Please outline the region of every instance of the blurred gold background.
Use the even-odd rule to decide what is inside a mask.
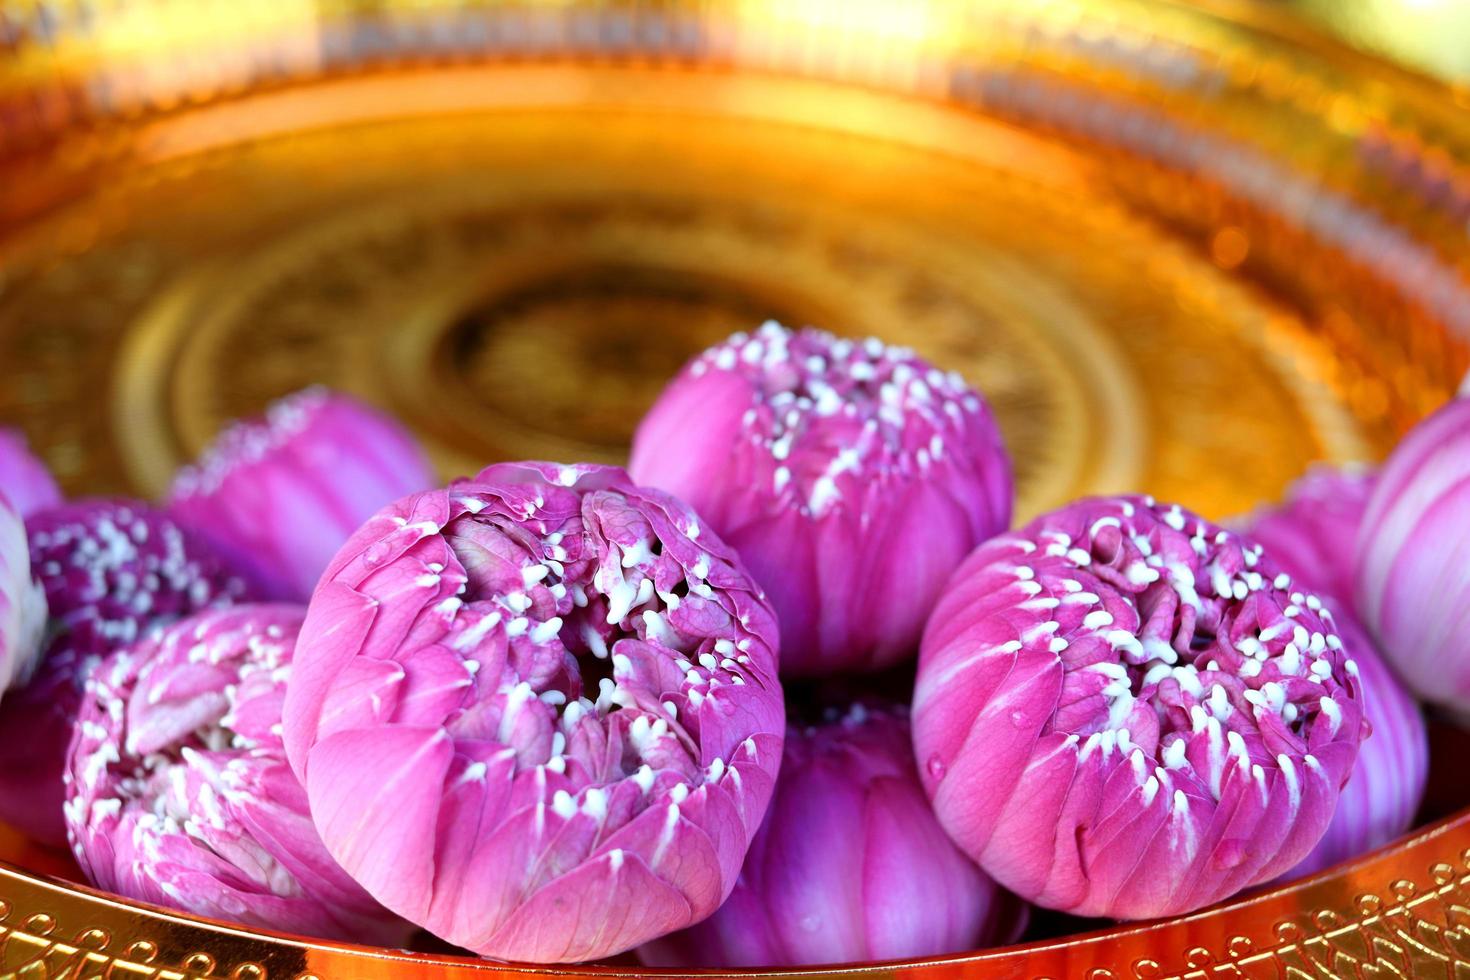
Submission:
[[[1285,5],[1311,22],[1366,50],[1376,52],[1451,83],[1464,84],[1470,81],[1470,4],[1463,0],[1281,0]]]

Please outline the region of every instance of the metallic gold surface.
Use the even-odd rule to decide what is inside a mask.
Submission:
[[[1286,0],[1293,11],[1308,18],[1323,29],[1363,49],[1381,53],[1394,60],[1461,85],[1470,84],[1470,6],[1459,0]]]
[[[1452,390],[1470,363],[1470,125],[1452,93],[1335,46],[1263,7],[1128,0],[1026,4],[830,2],[499,3],[137,0],[128,4],[0,4],[0,420],[22,425],[74,493],[155,493],[224,421],[309,382],[327,382],[382,404],[416,428],[446,477],[503,457],[620,460],[635,420],[684,358],[713,340],[769,316],[907,343],[977,383],[993,400],[1017,463],[1023,515],[1086,492],[1139,488],[1223,517],[1272,497],[1313,459],[1373,458]],[[1023,950],[874,972],[1065,977],[1470,975],[1470,814],[1338,874],[1181,920]],[[0,976],[434,977],[531,971],[289,942],[139,909],[30,876],[56,860],[0,837],[12,869],[0,871]]]

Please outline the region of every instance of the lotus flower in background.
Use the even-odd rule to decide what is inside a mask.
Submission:
[[[1364,468],[1347,469],[1318,465],[1291,486],[1281,505],[1258,511],[1242,523],[1257,542],[1265,545],[1273,558],[1294,576],[1302,576],[1317,593],[1334,598],[1333,612],[1350,611],[1354,587],[1357,538],[1375,481],[1374,473]]]
[[[1377,641],[1380,651],[1414,692],[1427,701],[1442,704],[1464,716],[1470,715],[1470,556],[1470,398],[1460,396],[1410,431],[1385,462],[1369,500],[1357,549],[1355,598],[1361,619]]]
[[[860,704],[817,727],[789,726],[782,766],[770,812],[755,839],[732,896],[713,916],[688,930],[639,948],[640,959],[650,966],[719,968],[784,967],[925,957],[1013,941],[1025,925],[1025,905],[1004,892],[950,842],[929,807],[914,764],[906,710]]]
[[[885,667],[913,653],[935,599],[948,576],[971,548],[1009,526],[1013,494],[1011,468],[993,417],[982,397],[954,373],[942,373],[909,351],[872,340],[854,342],[809,328],[795,333],[769,322],[752,336],[738,334],[694,359],[662,394],[635,434],[629,472],[638,483],[660,487],[686,500],[736,549],[777,610],[782,636],[782,673],[793,676]]]
[[[182,525],[200,535],[246,575],[261,594],[270,598],[305,602],[331,557],[355,529],[378,509],[404,495],[431,487],[435,481],[421,448],[400,424],[349,396],[312,387],[274,403],[262,418],[236,423],[221,434],[196,465],[182,469],[170,489],[169,513]]]
[[[1180,509],[1137,496],[1081,500],[980,546],[957,572],[928,623],[921,652],[913,716],[916,757],[938,818],[955,842],[1000,883],[1040,905],[1082,915],[1135,919],[1186,913],[1281,874],[1301,862],[1325,832],[1366,730],[1357,671],[1319,598],[1300,590],[1262,548]]]
[[[158,511],[138,502],[112,500],[69,503],[36,513],[28,519],[31,570],[43,588],[49,615],[47,637],[41,658],[28,683],[7,693],[0,703],[0,819],[42,842],[64,843],[62,770],[85,680],[93,668],[107,655],[143,637],[150,628],[213,606],[224,605],[246,596],[246,586],[204,545]]]
[[[1374,482],[1372,475],[1319,467],[1291,487],[1282,505],[1256,514],[1246,530],[1285,570],[1325,598],[1334,614],[1334,627],[1359,669],[1370,735],[1362,744],[1353,774],[1340,793],[1338,805],[1321,842],[1285,878],[1302,877],[1367,852],[1397,838],[1411,828],[1426,787],[1429,763],[1428,737],[1422,712],[1356,619],[1351,600],[1357,536]]]
[[[712,914],[729,893],[773,790],[784,731],[774,615],[731,551],[680,500],[638,487],[618,468],[524,463],[492,466],[471,480],[399,500],[369,520],[333,559],[311,600],[284,709],[286,746],[326,846],[342,866],[384,905],[450,942],[488,956],[536,963],[604,958]]]
[[[1334,626],[1359,671],[1370,735],[1363,741],[1353,773],[1340,792],[1338,805],[1322,838],[1305,859],[1282,877],[1291,880],[1310,875],[1375,849],[1406,834],[1412,827],[1425,791],[1429,769],[1429,745],[1426,724],[1420,707],[1377,651],[1371,639],[1349,613],[1337,613]]]
[[[175,623],[110,657],[90,677],[68,763],[66,817],[73,851],[92,884],[120,895],[243,924],[363,943],[402,944],[412,928],[380,907],[333,862],[312,825],[304,792],[288,766],[280,736],[281,704],[304,609],[297,605],[244,605],[205,612]]]
[[[0,491],[10,502],[22,519],[40,510],[55,506],[62,501],[61,492],[50,472],[43,462],[32,453],[22,432],[12,428],[0,428]]]
[[[33,580],[26,529],[21,516],[4,496],[0,494],[0,712],[9,702],[2,692],[26,682],[34,669],[40,654],[47,609],[44,590]]]

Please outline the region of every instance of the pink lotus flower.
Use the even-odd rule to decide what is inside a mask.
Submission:
[[[434,479],[420,447],[398,423],[349,396],[313,387],[274,403],[263,418],[239,422],[224,431],[196,465],[180,471],[170,491],[169,512],[180,524],[200,535],[249,577],[263,596],[305,602],[330,559],[356,528],[381,507],[401,496],[433,486]]]
[[[1355,594],[1359,613],[1386,658],[1416,695],[1470,715],[1470,627],[1464,610],[1470,605],[1470,397],[1460,397],[1418,425],[1388,457],[1371,494],[1358,543]]]
[[[783,639],[781,669],[786,676],[815,675],[843,669],[877,669],[911,656],[944,581],[971,548],[1009,525],[1013,493],[1010,465],[993,418],[983,399],[957,375],[941,373],[906,349],[842,339],[811,328],[795,333],[769,322],[752,336],[738,334],[694,359],[661,396],[636,433],[629,470],[636,481],[668,490],[686,500],[734,547],[776,607]]]
[[[315,821],[332,856],[384,905],[452,943],[489,956],[535,962],[589,960],[613,954],[704,918],[724,901],[769,801],[780,757],[785,717],[776,675],[776,628],[772,612],[729,550],[680,500],[633,485],[619,468],[526,463],[491,466],[472,480],[405,498],[384,509],[355,534],[332,561],[311,602],[284,711],[287,754],[305,784]]]
[[[1359,669],[1370,735],[1362,744],[1352,776],[1341,791],[1337,807],[1322,840],[1302,862],[1283,876],[1288,879],[1309,875],[1376,848],[1404,834],[1412,826],[1427,782],[1429,759],[1426,725],[1419,707],[1381,657],[1374,643],[1357,622],[1350,599],[1355,566],[1355,544],[1375,479],[1368,473],[1345,473],[1322,466],[1292,486],[1283,505],[1256,515],[1247,532],[1288,572],[1325,599],[1334,613],[1334,627]]]
[[[1040,905],[1085,915],[1133,919],[1186,913],[1289,870],[1322,838],[1365,733],[1357,672],[1319,599],[1301,591],[1260,547],[1176,507],[1130,497],[1086,499],[1040,517],[1024,529],[984,543],[956,572],[925,631],[914,703],[915,754],[939,819],[956,843],[1000,883]]]
[[[281,707],[304,609],[291,605],[246,605],[207,611],[175,623],[112,655],[89,679],[68,761],[66,818],[73,851],[92,884],[123,896],[248,925],[367,943],[400,944],[412,929],[372,901],[330,858],[313,827],[304,792],[288,766],[280,736]]]
[[[45,594],[32,576],[26,530],[20,515],[4,497],[0,494],[0,693],[26,682],[34,669],[40,653],[47,612]],[[0,705],[9,703],[0,697]]]
[[[1004,892],[950,843],[932,813],[915,769],[906,711],[856,705],[844,716],[817,727],[788,727],[781,771],[770,812],[755,839],[731,897],[712,917],[685,931],[639,948],[642,962],[657,967],[783,967],[925,957],[1013,941],[1025,925],[1025,906]]]
[[[227,604],[245,596],[245,586],[222,565],[211,551],[160,513],[141,503],[125,501],[89,501],[62,505],[33,515],[28,521],[31,569],[44,590],[49,616],[46,644],[39,663],[26,685],[9,692],[0,703],[0,819],[39,840],[58,844],[65,841],[62,806],[65,754],[87,676],[106,655],[142,637],[151,628],[208,607]]]
[[[30,451],[25,436],[18,429],[0,427],[0,494],[4,495],[22,518],[43,509],[55,506],[62,501],[61,492],[47,467]]]

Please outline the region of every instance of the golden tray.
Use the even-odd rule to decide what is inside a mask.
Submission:
[[[224,420],[313,381],[376,400],[415,427],[447,476],[502,457],[620,460],[637,417],[684,358],[712,340],[771,316],[899,340],[966,374],[992,397],[1016,457],[1023,515],[1087,491],[1142,489],[1223,517],[1273,497],[1313,459],[1373,458],[1452,391],[1470,363],[1470,99],[1325,40],[1269,9],[1228,3],[797,0],[494,3],[427,0],[0,0],[0,420],[22,425],[72,492],[156,494]],[[1466,739],[1440,732],[1426,829],[1349,867],[1176,920],[1061,936],[1010,949],[843,971],[904,978],[1470,977],[1470,790],[1462,776]],[[631,966],[527,969],[438,954],[386,952],[268,935],[128,903],[70,884],[67,858],[0,836],[0,977],[436,978],[647,975]]]

